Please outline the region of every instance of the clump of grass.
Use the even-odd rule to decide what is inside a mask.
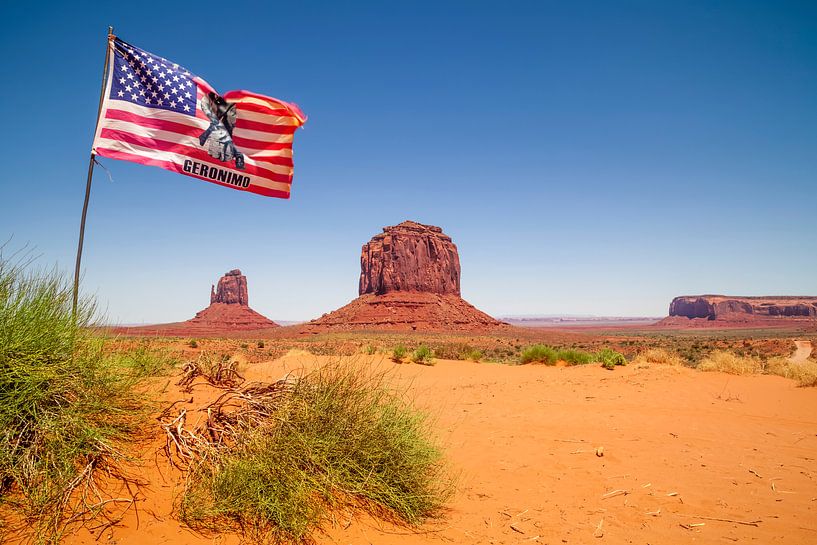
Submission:
[[[558,353],[555,349],[549,346],[539,344],[535,344],[527,347],[523,350],[520,356],[520,363],[524,364],[533,363],[542,363],[546,365],[555,365],[558,358],[557,357]]]
[[[403,359],[407,354],[407,350],[405,346],[401,345],[397,345],[392,352],[391,359],[396,363],[401,363]]]
[[[84,494],[94,490],[94,473],[100,469],[113,471],[113,465],[122,460],[120,445],[134,436],[144,420],[145,402],[133,387],[142,376],[158,371],[165,364],[153,362],[148,348],[126,353],[107,353],[103,338],[93,336],[88,328],[95,313],[93,301],[81,300],[75,316],[71,310],[72,285],[62,274],[32,269],[28,263],[11,262],[0,255],[0,500],[27,522],[30,540],[37,542],[56,542],[63,530],[66,514],[87,511],[100,499],[90,499]]]
[[[779,357],[770,359],[765,363],[764,372],[768,374],[777,375],[797,381],[798,385],[804,387],[813,387],[817,386],[817,361],[811,360],[807,360],[803,362],[791,362],[786,358]]]
[[[675,353],[662,348],[650,348],[638,354],[633,360],[633,364],[656,364],[676,366],[680,366],[684,365],[684,361],[680,356]]]
[[[627,361],[624,355],[616,351],[609,348],[603,348],[595,354],[594,359],[595,361],[600,363],[603,368],[610,370],[614,370],[616,366],[623,366],[627,364]]]
[[[377,350],[375,346],[371,344],[367,344],[363,349],[363,353],[367,355],[373,355],[375,354]]]
[[[717,350],[712,352],[701,360],[697,368],[702,371],[715,371],[738,375],[752,374],[759,373],[764,369],[761,360],[755,357],[743,356],[739,356],[733,353],[722,350]]]
[[[593,355],[585,351],[573,349],[562,349],[557,351],[556,358],[559,361],[563,361],[569,365],[585,365],[593,362]]]
[[[269,417],[262,420],[235,418],[237,429],[229,443],[215,445],[190,467],[185,491],[180,504],[180,518],[194,529],[220,531],[227,527],[244,532],[257,542],[310,542],[312,533],[330,518],[332,512],[345,507],[359,507],[373,515],[414,526],[437,514],[451,493],[452,483],[445,470],[440,449],[431,437],[426,416],[412,408],[405,399],[388,388],[383,375],[374,375],[351,366],[327,366],[297,381],[269,412]]]
[[[421,345],[412,353],[411,360],[415,363],[425,365],[434,365],[433,351],[426,345]]]

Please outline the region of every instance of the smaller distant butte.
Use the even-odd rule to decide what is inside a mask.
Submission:
[[[211,286],[210,305],[196,314],[194,318],[183,322],[124,328],[115,328],[115,331],[130,334],[188,336],[208,336],[240,331],[250,331],[281,327],[249,307],[247,280],[240,270],[235,269],[226,273],[218,282],[217,286]]]

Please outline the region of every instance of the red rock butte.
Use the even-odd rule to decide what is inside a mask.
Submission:
[[[304,326],[307,331],[360,330],[478,331],[490,330],[507,326],[475,308],[460,297],[460,265],[457,247],[441,228],[404,220],[400,225],[387,227],[362,247],[359,286],[359,297],[344,307],[310,322]]]
[[[682,296],[674,298],[670,305],[668,318],[662,320],[661,325],[702,325],[724,323],[749,323],[778,324],[795,320],[804,320],[813,321],[817,320],[817,296],[759,296],[755,297],[714,295],[698,295],[696,296]]]
[[[238,331],[248,331],[281,327],[249,307],[247,280],[240,270],[234,269],[225,274],[218,282],[217,286],[211,286],[210,305],[196,314],[194,318],[183,322],[145,326],[134,328],[116,328],[116,330],[129,333],[187,336],[202,336],[223,334]]]

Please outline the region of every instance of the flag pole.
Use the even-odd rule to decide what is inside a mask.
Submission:
[[[78,301],[78,295],[82,253],[84,240],[84,234],[92,180],[95,161],[95,154],[92,148],[89,161],[84,201],[81,218],[77,251],[73,289],[72,315],[76,316]],[[105,89],[107,85],[108,69],[110,54],[110,40],[113,35],[113,27],[109,25],[105,49],[105,57],[103,69],[102,80],[97,116],[95,127],[95,133],[98,125],[104,98]]]

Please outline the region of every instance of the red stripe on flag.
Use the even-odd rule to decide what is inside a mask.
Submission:
[[[293,174],[281,174],[246,163],[244,171],[240,171],[232,166],[228,166],[219,162],[203,150],[181,144],[146,137],[119,130],[104,128],[100,133],[100,137],[145,147],[178,154],[225,169],[243,172],[281,183],[291,183]],[[293,167],[290,159],[288,164],[281,165],[287,167]]]
[[[160,119],[147,117],[122,110],[112,109],[108,108],[104,118],[131,122],[143,127],[163,130],[176,133],[187,136],[193,136],[198,137],[203,131],[202,127],[197,127]]]
[[[241,118],[240,113],[241,109],[239,109],[238,115],[236,121],[235,127],[239,129],[242,128],[244,129],[277,134],[293,134],[298,127],[294,125],[279,125],[259,122]]]
[[[97,154],[109,158],[134,162],[150,166],[155,166],[191,177],[226,187],[254,193],[265,196],[287,199],[290,199],[290,192],[272,189],[252,184],[247,188],[240,188],[230,184],[226,184],[215,180],[190,173],[184,171],[182,166],[169,161],[148,158],[143,156],[115,150],[111,150],[104,148],[96,148]]]

